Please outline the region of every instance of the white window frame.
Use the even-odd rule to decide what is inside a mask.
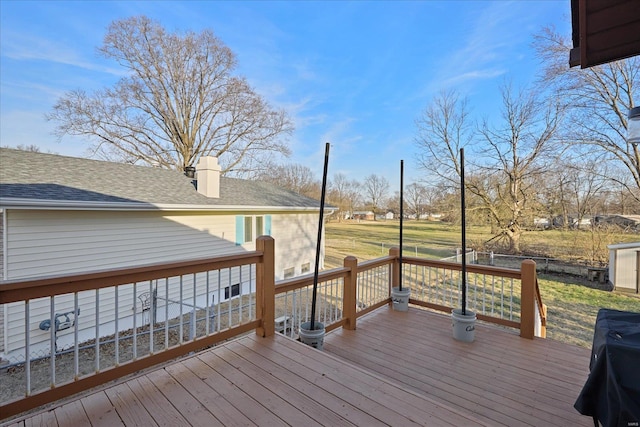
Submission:
[[[301,264],[301,275],[303,275],[311,272],[311,264],[312,263],[309,262]]]
[[[244,243],[248,243],[253,242],[253,229],[254,217],[252,216],[244,216]]]
[[[295,277],[295,267],[289,267],[284,269],[283,274],[284,279],[287,279]]]

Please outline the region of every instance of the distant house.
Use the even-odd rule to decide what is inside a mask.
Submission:
[[[631,230],[640,231],[640,215],[605,215],[596,217],[596,224],[611,224],[616,225],[623,228]]]
[[[275,269],[277,278],[308,272],[315,257],[319,202],[270,184],[223,177],[215,157],[201,158],[197,166],[195,180],[177,171],[7,149],[0,149],[0,278],[6,280],[68,274],[208,257],[255,249],[255,239],[260,235],[272,235],[276,241]],[[13,335],[24,333],[24,322],[20,322],[21,308],[10,304],[0,305],[0,355],[15,351]],[[239,275],[245,279],[233,277],[224,286],[223,298],[230,298],[247,290],[251,283],[244,283],[251,274]],[[35,330],[32,345],[36,344],[40,336]],[[49,333],[43,332],[41,338],[46,342]],[[42,319],[31,319],[35,326]]]
[[[544,229],[549,228],[551,221],[547,218],[543,218],[535,217],[533,221],[535,229],[536,228],[540,228]]]
[[[589,228],[592,224],[592,218],[588,216],[583,216],[581,219],[580,216],[576,214],[570,214],[566,216],[558,215],[552,219],[552,225],[555,227],[580,228]],[[566,224],[564,223],[566,218]]]
[[[388,220],[393,220],[395,215],[394,212],[390,211],[385,214],[385,219]]]
[[[373,211],[354,211],[352,215],[352,219],[357,220],[374,220],[375,218]]]

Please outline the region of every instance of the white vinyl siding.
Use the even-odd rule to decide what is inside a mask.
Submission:
[[[5,279],[14,279],[67,274],[207,257],[247,250],[255,250],[254,241],[238,247],[235,243],[238,223],[236,214],[187,213],[165,214],[158,212],[50,211],[6,210],[7,221],[5,262],[6,266]],[[276,239],[276,272],[292,265],[300,265],[314,258],[317,232],[317,213],[284,213],[269,215],[260,215],[265,231]],[[288,266],[280,265],[283,257],[287,262]]]
[[[318,221],[317,211],[315,214],[293,214],[285,216],[278,215],[274,215],[272,219],[272,234],[276,243],[276,254],[281,253],[287,253],[284,257],[276,257],[275,271],[283,275],[285,269],[294,266],[299,266],[303,264],[315,259],[315,255]],[[324,243],[321,247],[321,269],[323,268],[324,250]],[[280,276],[275,279],[281,279],[284,277]],[[323,229],[323,240],[324,238],[324,227]]]
[[[3,304],[0,304],[0,353],[3,353],[5,349],[5,330],[7,325],[6,325],[4,320],[5,318],[5,309]]]
[[[233,244],[233,216],[217,215],[180,214],[164,216],[159,212],[124,212],[16,211],[8,210],[10,226],[7,235],[7,264],[6,279],[13,279],[74,273],[206,257],[242,250]]]
[[[5,222],[4,213],[3,209],[0,209],[0,280],[4,280],[4,271],[5,259],[4,254],[5,250],[4,243],[4,229],[5,231],[4,222]],[[5,312],[4,305],[0,303],[0,354],[4,352],[5,346],[5,331],[6,327],[4,319],[5,319]]]
[[[5,249],[5,217],[3,209],[0,209],[0,280],[7,279],[4,277],[5,265],[5,255],[4,257]]]
[[[138,212],[5,210],[5,279],[13,279],[52,276],[208,257],[255,249],[255,242],[236,246],[239,218],[244,218],[239,212],[215,214],[208,212],[169,213],[165,212]],[[271,234],[276,240],[276,271],[282,272],[286,261],[287,268],[315,258],[317,213],[281,213],[246,216],[254,220],[259,217],[266,234]],[[0,331],[4,330],[5,353],[19,351],[24,339],[24,304],[16,303],[3,306],[4,318],[0,316]],[[51,318],[49,298],[31,302],[30,333],[33,345],[48,346],[49,332],[39,330],[40,321]],[[79,297],[80,314],[78,322],[85,336],[90,337],[95,330],[95,291],[82,293]],[[136,297],[143,292],[149,292],[149,284],[138,284],[137,295],[133,295],[132,286],[122,286],[119,298],[119,311],[131,319],[132,307],[139,302]],[[115,299],[113,291],[102,290],[100,294],[100,307],[111,308],[111,314],[100,315],[100,333],[105,335],[113,326]],[[229,277],[219,279],[222,287],[240,283],[242,294],[249,291],[249,278],[255,279],[255,273],[242,272],[241,280],[235,272]],[[74,310],[72,296],[56,297],[56,313]],[[74,334],[70,330],[59,333],[59,342],[62,346]],[[178,300],[177,287],[171,286],[170,298]],[[216,304],[224,300],[224,288],[216,295]],[[186,286],[183,298],[188,299],[191,291]]]

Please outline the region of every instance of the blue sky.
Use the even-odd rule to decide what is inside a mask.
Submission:
[[[110,22],[135,15],[147,15],[172,31],[211,29],[238,55],[239,71],[272,105],[287,109],[297,128],[290,141],[293,154],[289,161],[309,166],[321,177],[325,141],[332,143],[329,174],[340,172],[357,181],[372,173],[386,176],[396,191],[399,181],[399,162],[405,159],[405,184],[423,178],[424,172],[416,169],[415,120],[437,92],[453,89],[468,97],[475,117],[498,117],[500,106],[499,86],[509,80],[517,87],[533,83],[540,65],[531,46],[532,36],[544,26],[553,25],[562,35],[570,36],[570,0],[470,1],[179,1],[0,1],[0,146],[37,145],[44,151],[83,157],[88,146],[82,140],[65,137],[59,143],[51,133],[55,126],[43,117],[66,91],[80,88],[89,91],[111,85],[122,76],[122,70],[95,53]]]

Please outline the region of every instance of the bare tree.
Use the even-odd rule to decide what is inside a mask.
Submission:
[[[469,188],[481,201],[491,217],[497,224],[502,234],[508,238],[510,251],[520,252],[520,239],[523,229],[522,220],[535,203],[537,192],[535,177],[544,170],[544,160],[557,149],[554,139],[562,118],[562,106],[549,99],[544,100],[537,98],[534,92],[524,93],[513,93],[510,86],[504,86],[502,90],[503,109],[502,114],[502,125],[491,126],[485,120],[480,127],[479,133],[486,146],[485,151],[489,164],[480,168],[493,179],[491,187],[476,186],[471,179]]]
[[[626,188],[636,200],[640,201],[640,147],[635,146],[627,141],[627,115],[629,110],[634,107],[640,93],[640,57],[634,57],[584,69],[569,67],[567,60],[571,46],[570,40],[560,35],[552,28],[544,28],[535,39],[534,46],[544,65],[541,84],[546,89],[550,88],[558,100],[566,104],[567,110],[565,130],[561,136],[565,143],[572,145],[579,144],[588,150],[587,154],[596,158],[600,162],[609,162],[613,164],[609,171],[624,169],[624,173],[612,173],[608,177]],[[620,179],[629,173],[632,180]]]
[[[381,203],[386,196],[389,190],[389,183],[385,177],[374,174],[371,174],[364,179],[363,184],[363,189],[368,201],[371,205],[371,208],[375,215]]]
[[[541,179],[537,181],[536,185],[543,189],[540,193],[540,201],[542,205],[541,212],[546,212],[548,217],[560,216],[563,220],[558,224],[565,228],[573,225],[570,216],[578,224],[589,216],[594,216],[599,213],[603,213],[602,199],[603,193],[612,182],[603,177],[607,175],[606,167],[593,159],[572,159],[568,156],[563,156],[547,167]]]
[[[466,189],[471,193],[470,204],[471,209],[484,211],[483,216],[488,215],[496,229],[498,237],[506,237],[510,251],[519,252],[523,220],[536,200],[535,176],[541,172],[541,162],[549,152],[561,117],[561,109],[558,104],[537,98],[533,93],[513,93],[510,85],[506,85],[501,89],[503,105],[501,120],[491,125],[486,119],[477,127],[478,145],[473,153],[475,168],[469,168],[466,181]],[[460,173],[459,148],[470,144],[472,135],[465,102],[454,93],[445,93],[438,96],[418,121],[418,135],[416,142],[421,149],[426,150],[422,155],[420,163],[423,168],[436,174],[445,181],[455,185]]]
[[[338,217],[340,221],[345,217],[347,213],[352,214],[355,206],[359,201],[359,196],[360,184],[354,180],[349,180],[343,173],[336,173],[331,180],[329,184],[329,191],[328,198],[330,202],[338,207]]]
[[[314,175],[313,171],[309,167],[298,164],[289,164],[285,165],[273,165],[263,170],[257,177],[258,180],[269,182],[277,186],[288,189],[311,198],[320,198],[320,189],[321,185]]]
[[[142,16],[112,22],[98,51],[107,58],[114,59],[128,74],[113,86],[89,94],[82,90],[74,90],[60,98],[47,118],[58,123],[56,130],[57,136],[71,135],[87,137],[93,144],[94,153],[100,157],[132,163],[142,162],[168,168],[181,169],[195,164],[202,155],[218,156],[224,173],[232,172],[241,173],[254,166],[256,159],[275,152],[288,155],[288,146],[279,138],[293,129],[285,111],[274,109],[252,89],[244,78],[233,74],[236,64],[236,58],[232,51],[208,29],[199,33],[169,33],[158,23]]]
[[[391,212],[394,214],[394,218],[399,218],[400,212],[400,192],[396,189],[390,197],[386,198],[382,203],[386,211],[387,212]]]
[[[458,156],[460,148],[470,143],[473,134],[471,121],[467,105],[467,100],[462,98],[454,91],[439,93],[422,113],[416,121],[418,133],[415,142],[419,149],[418,157],[418,165],[438,178],[455,186],[459,179],[460,173]]]
[[[426,208],[427,200],[427,189],[423,186],[417,183],[412,183],[407,186],[405,191],[406,197],[405,199],[410,213],[416,216],[416,220],[419,220],[424,213],[424,209]]]
[[[23,144],[18,144],[14,149],[20,150],[23,151],[39,153],[41,151],[40,147],[34,144],[25,145]],[[14,147],[5,146],[2,148],[12,148]]]

